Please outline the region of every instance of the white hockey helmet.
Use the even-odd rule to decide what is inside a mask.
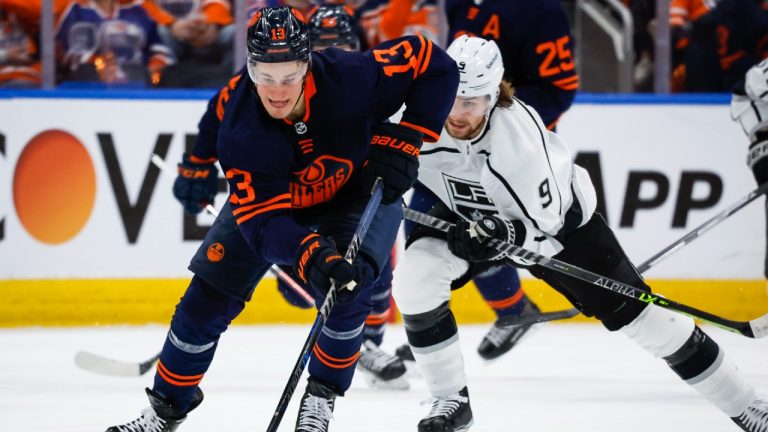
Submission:
[[[452,41],[446,52],[456,61],[460,74],[460,79],[457,96],[464,97],[474,97],[486,95],[490,97],[489,107],[494,107],[499,94],[499,88],[504,72],[504,68],[500,51],[495,42],[477,37],[470,37],[463,35]]]

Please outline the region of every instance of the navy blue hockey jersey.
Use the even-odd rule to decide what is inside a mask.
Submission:
[[[573,43],[567,18],[558,0],[485,0],[477,2],[473,0],[447,0],[447,11],[450,41],[463,34],[495,40],[501,51],[505,68],[505,76],[515,87],[517,97],[535,108],[549,128],[553,127],[560,115],[571,106],[579,81],[572,53]]]
[[[294,220],[294,215],[329,203],[345,185],[355,181],[355,175],[367,158],[372,126],[384,121],[405,104],[406,108],[400,123],[424,134],[425,141],[436,141],[452,106],[458,84],[458,73],[455,63],[444,51],[422,36],[410,36],[390,41],[364,53],[328,49],[312,55],[312,65],[304,87],[306,114],[300,121],[276,120],[270,117],[262,106],[253,84],[245,72],[232,80],[230,85],[213,98],[199,125],[200,133],[193,154],[196,160],[219,160],[230,186],[230,203],[241,232],[254,250],[270,262],[281,264],[292,264],[297,246],[310,232]]]

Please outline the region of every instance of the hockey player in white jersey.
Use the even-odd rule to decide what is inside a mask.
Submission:
[[[747,156],[747,164],[752,171],[758,186],[766,184],[768,180],[768,60],[764,60],[751,68],[746,74],[744,80],[735,86],[731,104],[731,113],[732,119],[738,121],[750,141]],[[768,236],[766,242],[766,252],[764,268],[764,275],[768,280]],[[766,222],[768,225],[768,205],[766,205]]]
[[[410,346],[433,397],[432,410],[418,425],[418,432],[467,431],[473,422],[457,327],[449,306],[451,286],[484,263],[510,259],[487,244],[493,237],[650,291],[629,260],[603,218],[595,212],[596,196],[587,172],[572,163],[570,152],[557,135],[547,130],[535,111],[514,97],[508,83],[502,82],[503,66],[495,42],[462,36],[452,43],[447,52],[457,61],[461,75],[457,98],[438,142],[424,145],[420,158],[419,180],[441,200],[429,213],[455,224],[447,234],[421,226],[410,234],[404,255],[394,272],[394,296],[402,314]],[[609,331],[620,330],[650,353],[665,360],[674,372],[737,423],[744,431],[761,432],[768,430],[768,403],[756,397],[755,391],[724,354],[720,347],[688,317],[631,299],[538,266],[516,262],[566,296],[584,315],[597,317]]]

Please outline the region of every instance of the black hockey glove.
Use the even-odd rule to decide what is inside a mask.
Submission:
[[[513,222],[494,216],[490,216],[476,222],[469,222],[462,219],[447,231],[447,241],[449,249],[455,256],[471,262],[497,260],[505,257],[506,255],[488,244],[491,238],[515,244],[516,228]],[[517,230],[525,230],[521,223]],[[518,237],[522,240],[524,236],[524,232]]]
[[[365,185],[372,187],[377,177],[381,177],[383,182],[383,191],[382,202],[387,203],[392,203],[400,199],[404,193],[412,187],[418,177],[418,155],[423,142],[422,134],[412,129],[398,124],[383,123],[371,129],[373,134],[370,145],[367,162],[360,174]]]
[[[756,141],[751,144],[749,148],[747,162],[752,170],[758,185],[762,185],[768,181],[768,131],[761,131],[756,134],[757,136]]]
[[[214,163],[198,163],[192,162],[187,154],[183,154],[182,162],[178,164],[178,175],[174,182],[173,191],[175,197],[183,206],[186,212],[194,215],[200,213],[206,205],[214,203],[214,198],[218,191],[218,171]]]
[[[326,240],[316,233],[304,239],[298,249],[294,263],[294,269],[301,282],[310,286],[325,296],[330,289],[332,280],[338,284],[337,295],[337,302],[344,303],[353,301],[359,293],[357,283],[359,278],[356,268],[339,254],[332,239]]]

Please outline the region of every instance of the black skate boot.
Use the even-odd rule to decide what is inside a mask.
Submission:
[[[510,351],[520,340],[535,324],[527,324],[516,326],[508,326],[506,327],[499,325],[497,320],[485,336],[478,347],[477,352],[484,360],[493,360]],[[521,312],[520,316],[536,315],[541,313],[536,305],[529,301]]]
[[[467,431],[473,423],[473,418],[469,400],[467,386],[461,390],[449,396],[434,398],[432,402],[432,407],[428,415],[418,423],[418,432],[452,432]]]
[[[175,431],[178,427],[186,418],[186,414],[199,406],[203,399],[203,392],[198,388],[196,392],[189,408],[186,412],[182,413],[167,401],[159,394],[148,388],[146,390],[151,406],[143,409],[139,418],[123,425],[109,427],[106,432],[170,432]]]
[[[332,418],[335,400],[338,395],[331,386],[309,377],[305,393],[302,398],[296,424],[295,432],[327,432],[329,429],[329,423]]]
[[[768,432],[768,402],[761,399],[757,399],[751,403],[744,413],[737,417],[732,418],[735,423],[745,431],[750,432]]]
[[[363,374],[370,387],[375,388],[398,390],[408,390],[409,384],[405,377],[407,369],[402,360],[397,356],[388,354],[371,341],[364,341],[364,348],[361,352],[358,360],[357,367]]]

